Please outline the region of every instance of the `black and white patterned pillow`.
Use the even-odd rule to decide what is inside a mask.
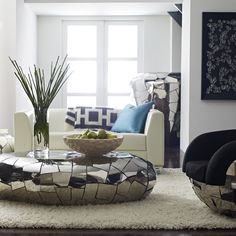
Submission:
[[[119,112],[120,111],[113,108],[101,107],[77,107],[74,109],[68,109],[66,118],[66,122],[69,124],[73,125],[76,130],[78,128],[83,129],[88,128],[95,129],[100,128],[108,130],[110,130],[115,122],[117,118]]]
[[[65,122],[70,125],[74,126],[75,125],[76,115],[76,109],[74,108],[68,108],[66,113]]]

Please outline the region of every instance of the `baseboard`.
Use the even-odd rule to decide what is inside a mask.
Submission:
[[[182,168],[184,157],[185,153],[181,148],[179,154],[180,152],[180,167]]]

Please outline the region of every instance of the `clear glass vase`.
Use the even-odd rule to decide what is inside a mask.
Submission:
[[[47,120],[47,114],[48,108],[44,108],[36,107],[38,108],[34,108],[35,117],[34,130],[34,154],[36,158],[42,158],[47,159],[49,154],[49,124]]]

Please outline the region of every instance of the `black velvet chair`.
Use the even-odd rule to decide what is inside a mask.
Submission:
[[[203,134],[197,137],[191,142],[186,151],[183,164],[183,170],[190,179],[193,185],[193,189],[198,197],[208,206],[212,209],[220,213],[235,217],[236,217],[236,177],[233,173],[227,174],[228,169],[232,163],[236,160],[236,130],[226,130],[222,131],[216,131]]]

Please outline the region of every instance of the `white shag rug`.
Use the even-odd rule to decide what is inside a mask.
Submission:
[[[4,200],[0,200],[0,228],[63,228],[112,229],[192,229],[203,228],[207,229],[224,228],[236,228],[236,220],[213,212],[195,196],[188,178],[182,173],[180,169],[164,169],[162,174],[157,176],[157,183],[152,193],[144,200],[136,202],[130,202],[117,204],[103,205],[71,206],[49,206],[16,202],[12,202]]]

